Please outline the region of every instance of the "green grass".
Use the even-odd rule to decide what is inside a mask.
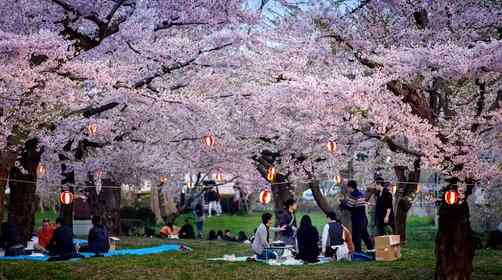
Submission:
[[[163,279],[197,280],[210,279],[244,279],[248,280],[257,279],[359,279],[433,279],[435,262],[433,252],[433,245],[435,233],[431,220],[411,217],[408,226],[408,243],[402,250],[402,257],[399,261],[358,263],[343,262],[320,265],[296,267],[275,267],[257,263],[238,263],[208,262],[207,258],[220,257],[225,254],[250,255],[251,252],[248,245],[218,241],[181,241],[194,249],[191,253],[170,253],[147,256],[121,257],[89,259],[73,262],[45,263],[23,262],[0,262],[0,279]],[[474,263],[475,267],[473,279],[491,280],[502,279],[502,251],[483,250],[477,252]],[[252,216],[230,216],[214,217],[207,220],[206,231],[213,229],[223,229],[252,231],[258,223],[259,215]],[[158,238],[149,239],[122,237],[121,247],[149,246],[169,242]],[[311,214],[316,225],[320,227],[324,219],[321,214]]]

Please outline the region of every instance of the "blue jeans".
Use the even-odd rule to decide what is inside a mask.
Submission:
[[[205,222],[196,222],[196,238],[201,238],[202,240],[203,236],[203,223]]]
[[[272,250],[264,249],[262,253],[263,254],[257,254],[257,259],[260,260],[264,260],[275,259],[277,258],[277,254],[273,251]]]

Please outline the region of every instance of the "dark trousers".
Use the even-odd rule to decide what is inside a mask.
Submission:
[[[362,240],[364,241],[368,250],[372,250],[374,248],[373,243],[368,232],[367,228],[368,222],[366,217],[363,217],[365,218],[355,220],[354,218],[352,221],[352,237],[354,245],[355,249],[354,247],[355,252],[362,252],[361,244]]]

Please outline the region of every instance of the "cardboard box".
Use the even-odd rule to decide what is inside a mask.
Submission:
[[[379,236],[375,237],[375,247],[378,251],[378,249],[382,249],[389,248],[393,246],[401,244],[400,243],[400,235],[386,235],[382,236]]]
[[[400,245],[398,244],[399,245],[394,245],[390,247],[381,249],[376,249],[375,254],[375,259],[378,261],[394,261],[400,258],[401,256],[400,249]]]

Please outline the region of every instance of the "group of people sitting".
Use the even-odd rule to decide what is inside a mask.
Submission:
[[[227,229],[223,231],[219,230],[218,231],[210,230],[208,234],[208,240],[212,241],[217,240],[239,242],[243,243],[249,241],[247,235],[242,231],[238,232],[237,236],[232,233],[229,229]]]
[[[64,223],[62,218],[57,218],[55,224],[51,224],[48,219],[44,219],[41,227],[37,233],[38,242],[34,246],[33,250],[26,250],[23,239],[16,225],[12,223],[2,223],[2,239],[0,245],[5,251],[4,256],[15,256],[29,254],[33,251],[37,251],[51,256],[50,260],[66,260],[72,258],[79,257],[78,252],[91,252],[99,256],[109,251],[110,247],[108,232],[105,225],[103,225],[100,216],[92,216],[92,222],[93,226],[90,230],[88,236],[88,241],[86,245],[79,246],[74,244],[74,237],[72,228]]]
[[[185,224],[180,228],[176,227],[172,222],[168,222],[161,228],[159,233],[161,238],[162,237],[172,239],[193,239],[196,237],[196,233],[193,226],[190,222],[189,218],[185,219]]]
[[[278,257],[271,243],[272,233],[276,233],[278,238],[283,245],[289,245],[295,249],[297,258],[307,262],[317,262],[319,255],[336,259],[350,259],[353,252],[362,252],[362,241],[368,250],[374,250],[373,242],[368,232],[368,219],[366,215],[366,206],[370,196],[366,196],[358,190],[356,181],[349,181],[347,185],[348,197],[340,202],[340,208],[350,211],[351,217],[352,232],[342,224],[334,212],[326,213],[327,222],[320,237],[318,230],[312,224],[311,218],[307,215],[302,217],[299,228],[297,228],[295,213],[298,207],[296,201],[290,199],[285,202],[285,212],[279,215],[278,227],[272,227],[272,216],[269,212],[262,215],[262,222],[256,231],[252,245],[252,249],[259,259],[273,259]],[[376,210],[375,219],[378,235],[385,235],[387,227],[393,228],[392,195],[382,180],[378,180],[371,195],[376,194]]]

